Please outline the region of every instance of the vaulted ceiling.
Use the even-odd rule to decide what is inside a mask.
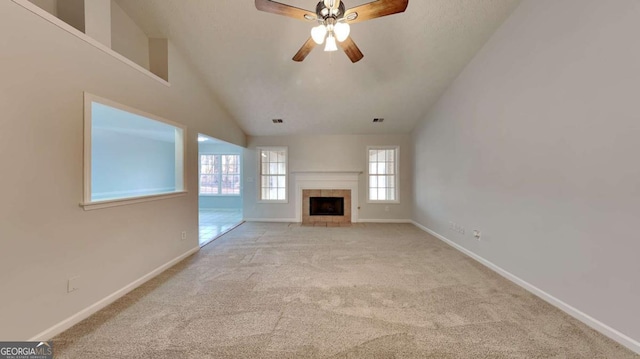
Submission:
[[[312,23],[258,11],[253,0],[116,0],[150,37],[167,37],[187,59],[226,109],[248,135],[409,133],[462,69],[515,8],[521,0],[411,0],[405,13],[380,18],[351,25],[351,36],[364,54],[364,59],[353,65],[342,51],[327,53],[318,46],[301,64],[290,60],[308,38]],[[317,0],[278,0],[297,7],[314,10]],[[350,8],[370,1],[344,0],[346,7]],[[381,117],[386,120],[379,124],[372,123],[372,119]],[[281,118],[285,123],[276,125],[271,122],[275,118]]]

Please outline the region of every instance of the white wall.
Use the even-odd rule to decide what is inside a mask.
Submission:
[[[145,68],[149,69],[150,60],[149,51],[149,40],[147,36],[129,16],[124,11],[115,1],[110,0],[111,10],[110,24],[111,34],[111,48]]]
[[[167,52],[168,44],[168,40],[160,38],[149,38],[148,44],[149,52],[148,56],[149,60],[149,70],[158,76],[163,79],[169,81],[168,74],[168,50]]]
[[[640,215],[640,167],[637,162],[640,151],[640,112],[637,104],[640,91],[640,3],[636,0],[525,0],[468,66],[414,131],[415,157],[415,220],[546,292],[629,337],[640,340],[640,259],[640,243],[636,224]],[[449,220],[466,227],[466,234],[462,235],[449,229]],[[470,232],[479,228],[483,234],[481,242],[474,241]]]
[[[108,47],[112,47],[112,28],[111,24],[112,12],[111,0],[92,0],[90,1],[84,1],[84,14],[85,34],[98,41]]]
[[[143,136],[133,135],[109,129],[98,129],[93,126],[91,148],[92,158],[91,189],[93,201],[127,196],[131,197],[152,193],[176,191],[176,147],[175,143]]]
[[[3,166],[0,185],[3,189],[0,204],[0,281],[2,288],[0,299],[0,335],[1,340],[26,340],[77,313],[160,266],[198,246],[197,169],[197,132],[204,133],[240,145],[245,145],[245,136],[238,126],[221,108],[206,87],[188,67],[186,61],[170,46],[170,87],[148,76],[27,10],[11,1],[0,1],[0,43],[2,47],[2,78],[0,82],[0,161]],[[79,205],[82,199],[83,151],[83,90],[182,124],[188,126],[187,196],[86,212]],[[80,290],[67,294],[67,279],[79,275]],[[180,233],[187,230],[188,239],[180,242]]]
[[[406,220],[411,218],[412,191],[411,186],[412,171],[411,136],[407,135],[328,135],[306,136],[278,136],[248,137],[248,143],[244,158],[244,218],[251,219],[292,220],[296,218],[295,208],[296,192],[295,171],[364,171],[359,177],[359,204],[361,208],[358,216],[360,220]],[[400,204],[371,204],[366,201],[366,188],[367,150],[368,145],[400,145]],[[258,203],[258,163],[256,148],[260,146],[287,146],[289,157],[289,185],[288,192],[289,202],[285,204],[270,204]]]

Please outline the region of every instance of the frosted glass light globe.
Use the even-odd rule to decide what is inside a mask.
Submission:
[[[326,40],[326,43],[324,51],[327,52],[337,51],[338,49],[336,44],[336,40],[333,34],[329,34],[329,35]]]
[[[341,42],[345,41],[349,36],[350,32],[350,25],[346,23],[342,22],[340,22],[335,25],[334,30],[335,35],[338,41]]]
[[[323,25],[318,25],[320,26],[313,27],[311,30],[311,35],[315,43],[319,45],[323,43],[326,35],[327,33],[327,28]]]

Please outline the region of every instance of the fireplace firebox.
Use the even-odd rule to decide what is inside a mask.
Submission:
[[[310,216],[344,216],[344,197],[310,197]]]

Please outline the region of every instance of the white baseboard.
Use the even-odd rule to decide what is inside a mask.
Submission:
[[[381,223],[398,224],[413,223],[413,221],[409,219],[360,219],[359,218],[358,223]]]
[[[45,341],[50,339],[68,329],[97,312],[146,282],[196,252],[199,251],[200,247],[196,247],[175,258],[122,288],[68,318],[32,337],[27,341]]]
[[[263,222],[284,223],[299,223],[296,218],[245,218],[244,221],[249,222]],[[384,223],[395,224],[414,223],[412,220],[408,219],[358,219],[357,223]]]
[[[244,218],[243,220],[246,222],[261,222],[280,223],[297,223],[297,219],[295,218]]]
[[[640,342],[626,335],[603,323],[557,298],[507,271],[469,250],[450,240],[436,232],[414,221],[410,221],[417,227],[446,243],[492,270],[509,280],[535,295],[599,332],[635,352],[640,354]]]

